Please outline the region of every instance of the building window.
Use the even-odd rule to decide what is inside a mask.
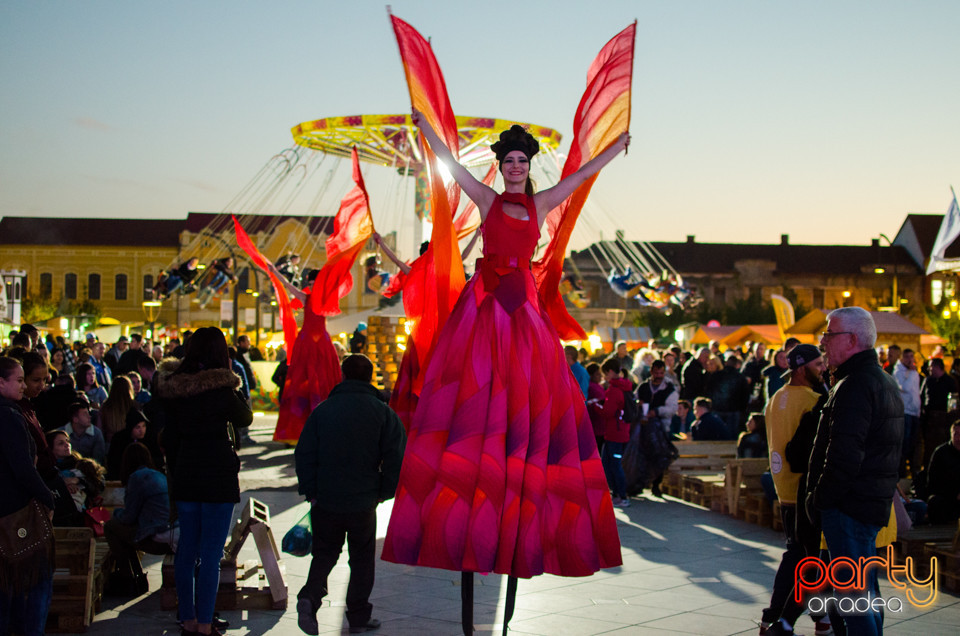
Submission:
[[[939,279],[931,280],[931,301],[934,306],[939,305],[943,298],[943,281]]]
[[[117,274],[115,277],[115,300],[127,300],[127,274]]]
[[[714,300],[715,304],[720,305],[726,304],[726,291],[725,287],[718,286],[714,288]]]
[[[813,308],[824,309],[824,289],[813,289],[813,300],[812,302]]]
[[[77,297],[77,274],[73,273],[66,273],[64,281],[64,296],[70,300],[75,300]]]
[[[87,298],[90,300],[99,300],[101,292],[101,275],[96,273],[91,273],[88,277],[88,287]]]
[[[152,300],[153,298],[152,289],[154,284],[153,280],[153,276],[150,274],[145,274],[143,277],[143,300]]]
[[[52,295],[52,274],[46,272],[40,274],[40,296],[44,298],[50,298]]]
[[[956,280],[952,278],[944,281],[944,295],[948,298],[952,298],[956,296]]]

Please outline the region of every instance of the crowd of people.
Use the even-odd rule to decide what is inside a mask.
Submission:
[[[0,469],[7,485],[0,497],[0,550],[18,527],[40,527],[41,542],[28,532],[32,542],[21,546],[15,538],[0,567],[0,633],[42,634],[52,593],[52,529],[42,527],[90,527],[109,543],[112,591],[123,594],[142,594],[149,588],[137,552],[164,554],[176,551],[175,574],[183,633],[218,634],[214,609],[223,546],[233,522],[233,508],[240,498],[238,449],[252,420],[249,392],[257,383],[250,366],[250,340],[244,335],[230,348],[221,330],[209,327],[183,333],[184,340],[173,339],[163,347],[145,341],[139,333],[121,337],[108,348],[93,334],[69,346],[60,338],[41,338],[37,329],[27,323],[12,334],[0,357],[0,434],[4,441]],[[123,505],[110,514],[102,504],[107,481],[118,481],[124,490]]]
[[[67,343],[24,324],[11,338],[0,359],[0,423],[6,441],[2,470],[14,487],[0,495],[0,518],[34,505],[49,513],[53,526],[95,526],[106,480],[118,480],[126,487],[124,505],[100,526],[111,548],[116,577],[129,592],[147,591],[137,552],[163,553],[171,549],[172,522],[179,527],[176,580],[185,633],[215,633],[213,610],[220,553],[239,497],[237,449],[252,418],[248,391],[257,384],[249,360],[261,358],[244,335],[229,349],[220,329],[206,328],[160,347],[133,333],[107,346],[90,333],[84,342]],[[625,342],[618,342],[609,356],[592,356],[584,349],[565,347],[566,360],[586,405],[614,506],[629,507],[631,498],[646,488],[659,497],[661,476],[676,456],[673,440],[736,440],[738,457],[770,459],[770,489],[779,502],[788,542],[782,569],[762,623],[769,634],[792,626],[803,610],[791,601],[792,569],[801,555],[818,554],[820,531],[827,535],[827,520],[811,521],[809,497],[829,498],[830,488],[816,489],[831,474],[825,445],[830,433],[820,418],[833,388],[844,377],[843,365],[829,365],[820,348],[790,339],[776,350],[755,342],[721,351],[717,342],[689,352],[677,346],[629,351]],[[913,490],[902,480],[896,493],[913,523],[955,523],[960,516],[960,423],[955,421],[958,365],[948,370],[941,356],[920,362],[918,352],[893,345],[884,350],[871,344],[849,355],[886,378],[884,387],[894,387],[903,425],[888,445],[897,445],[892,480],[911,477]],[[52,578],[50,556],[39,553],[31,563],[31,577],[10,563],[0,578],[4,615],[20,621],[40,620],[50,599]],[[318,473],[298,446],[298,472],[305,471],[301,484],[330,479]],[[390,452],[394,480],[402,447],[402,428],[391,422],[399,441],[376,452]],[[300,596],[307,618],[315,613],[321,595],[308,586]],[[368,367],[353,372],[353,392],[371,381]],[[356,511],[346,506],[344,524],[360,515],[366,524],[372,508]],[[365,598],[354,622],[364,625],[371,620]],[[883,510],[870,509],[870,521],[884,525]],[[321,571],[310,580],[315,587],[324,577]],[[819,630],[831,617],[817,616]],[[315,488],[304,492],[315,501]],[[377,401],[389,398],[374,390]]]

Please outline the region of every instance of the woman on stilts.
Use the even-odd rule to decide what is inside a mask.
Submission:
[[[399,486],[383,549],[385,561],[463,571],[463,632],[472,633],[472,572],[494,572],[509,575],[504,632],[513,610],[517,579],[548,573],[563,576],[584,576],[622,563],[613,507],[584,400],[566,362],[559,338],[539,297],[530,266],[546,215],[628,146],[629,136],[625,132],[607,149],[552,188],[534,194],[529,177],[530,160],[539,150],[538,142],[518,125],[503,133],[493,147],[506,188],[501,195],[479,181],[456,160],[421,113],[415,110],[412,119],[482,215],[483,255],[443,329],[430,359],[409,434]]]
[[[271,263],[267,261],[267,267],[274,273],[290,295],[303,305],[304,316],[303,324],[298,333],[292,351],[288,353],[288,370],[285,378],[277,425],[273,440],[296,445],[307,418],[316,406],[327,397],[332,389],[342,379],[338,357],[326,328],[326,317],[315,313],[311,306],[308,286],[313,283],[317,270],[305,274],[303,283],[307,290],[302,290],[294,285]]]

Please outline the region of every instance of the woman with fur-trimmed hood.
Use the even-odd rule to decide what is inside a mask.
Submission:
[[[160,364],[157,393],[162,402],[166,423],[162,435],[169,470],[171,499],[176,502],[180,527],[180,537],[175,563],[175,575],[180,617],[184,625],[183,634],[210,634],[219,577],[219,566],[226,537],[232,525],[234,505],[239,502],[239,460],[231,438],[230,429],[248,427],[252,421],[252,412],[238,392],[242,380],[231,371],[226,341],[220,329],[208,327],[197,330],[188,342],[183,360],[165,360]]]

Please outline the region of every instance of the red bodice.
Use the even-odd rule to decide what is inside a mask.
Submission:
[[[503,193],[497,196],[481,229],[484,241],[483,250],[484,257],[495,256],[499,259],[507,259],[516,258],[521,265],[529,262],[535,253],[540,234],[533,198],[521,193]],[[519,204],[526,207],[528,220],[519,220],[507,215],[502,208],[503,201]]]

